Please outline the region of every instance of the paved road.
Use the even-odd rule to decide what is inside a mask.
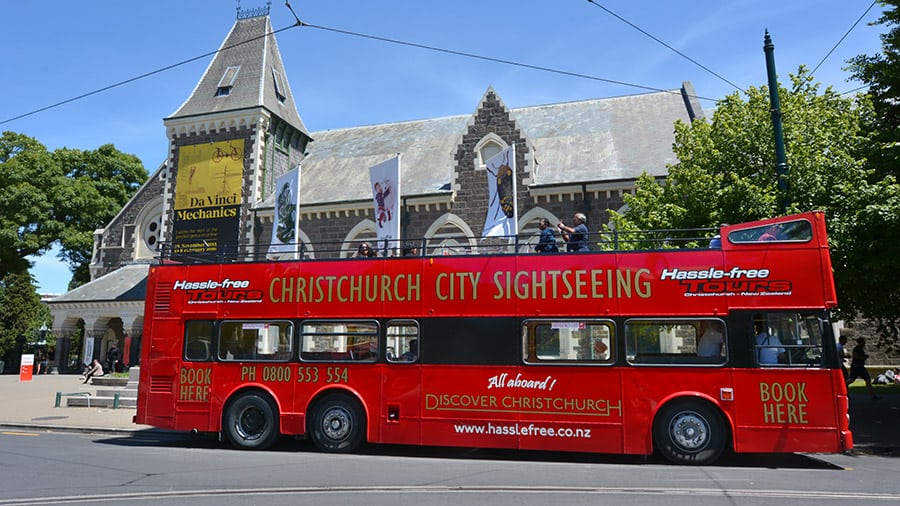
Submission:
[[[441,506],[456,505],[519,506],[625,504],[656,506],[700,506],[725,504],[736,506],[835,504],[900,504],[896,478],[900,473],[900,460],[871,455],[755,454],[728,456],[713,466],[672,466],[660,457],[641,458],[633,456],[524,451],[373,445],[353,455],[321,453],[310,443],[286,438],[272,451],[236,451],[224,448],[215,437],[158,431],[138,431],[125,434],[90,434],[55,431],[1,430],[0,439],[0,506],[34,506],[38,504],[173,504],[221,506],[255,504],[294,504],[389,506]]]

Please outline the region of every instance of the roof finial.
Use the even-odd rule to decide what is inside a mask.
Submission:
[[[271,0],[267,0],[265,7],[261,7],[253,9],[242,10],[240,6],[240,0],[237,0],[237,19],[246,19],[256,17],[260,17],[269,15],[270,11],[271,4]]]

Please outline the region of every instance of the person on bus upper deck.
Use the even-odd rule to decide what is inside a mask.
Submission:
[[[771,225],[765,230],[763,234],[759,236],[758,241],[773,241],[778,239],[778,234],[780,230],[778,225]]]
[[[539,253],[554,253],[559,251],[556,241],[555,235],[551,226],[550,221],[546,218],[541,218],[539,222],[540,234],[540,238],[538,243],[535,247],[535,251]]]
[[[723,353],[724,338],[718,322],[711,322],[707,320],[700,320],[699,327],[700,338],[697,347],[697,355],[701,357],[721,357]]]
[[[784,356],[785,351],[779,338],[768,333],[765,322],[757,321],[755,324],[756,336],[755,340],[757,357],[760,364],[775,364],[779,363],[779,359]]]
[[[562,223],[558,223],[558,228],[562,233],[562,237],[567,243],[567,252],[585,252],[589,251],[588,242],[588,230],[586,224],[586,216],[582,213],[575,213],[574,218],[574,227],[569,227]]]
[[[418,256],[420,252],[416,244],[410,243],[406,243],[403,248],[402,252],[402,256]]]
[[[411,339],[408,344],[408,350],[400,356],[402,360],[411,362],[416,360],[418,352],[417,341],[416,339]]]
[[[369,243],[364,242],[359,245],[357,252],[351,257],[356,258],[373,258],[377,256],[377,252],[370,247]]]

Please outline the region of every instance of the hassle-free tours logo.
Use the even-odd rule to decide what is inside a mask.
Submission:
[[[777,280],[769,279],[771,272],[767,269],[745,269],[739,266],[726,270],[711,267],[706,269],[663,269],[660,277],[660,281],[675,280],[685,287],[685,296],[755,296],[790,295],[792,290],[792,282],[788,280]]]
[[[200,281],[177,280],[174,284],[172,289],[185,291],[188,304],[214,303],[218,302],[231,303],[257,303],[262,301],[264,291],[250,288],[251,284],[250,280],[232,280],[228,278],[220,281],[211,279]]]

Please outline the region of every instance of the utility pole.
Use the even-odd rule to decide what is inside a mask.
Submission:
[[[782,215],[786,214],[788,203],[788,181],[787,176],[788,172],[783,135],[782,118],[774,57],[774,45],[767,30],[765,30],[764,49],[768,78],[768,83],[770,96],[771,112],[775,141],[777,186],[780,211]]]

